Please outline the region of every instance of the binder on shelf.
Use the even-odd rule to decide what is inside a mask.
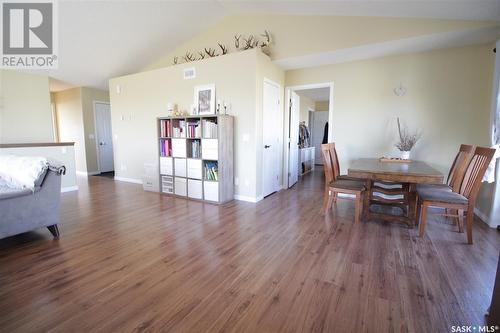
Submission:
[[[215,161],[205,161],[205,179],[207,180],[214,181],[218,181],[218,163]]]
[[[204,138],[217,138],[217,130],[218,126],[216,122],[206,119],[204,119],[202,123],[203,123],[203,134]]]

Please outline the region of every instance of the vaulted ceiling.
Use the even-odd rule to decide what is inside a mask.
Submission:
[[[438,20],[500,21],[500,0],[453,0],[445,1],[423,0],[418,1],[404,0],[381,1],[377,0],[362,1],[358,0],[344,1],[243,1],[220,0],[194,1],[68,1],[60,0],[59,5],[59,69],[47,72],[53,79],[52,89],[59,90],[73,86],[86,86],[107,89],[107,82],[109,78],[137,72],[157,62],[191,40],[229,17],[237,15],[318,15],[370,17],[415,18],[431,19],[432,25]],[[436,45],[452,39],[463,39],[462,44],[482,42],[495,39],[498,35],[498,25],[489,23],[484,26],[466,22],[463,29],[448,31],[440,31],[436,33],[456,33],[443,39],[431,40]],[[306,67],[310,60],[301,58],[315,55],[309,54],[296,57],[276,59],[276,62],[286,68]],[[322,53],[321,57],[341,59],[338,54],[330,55]],[[381,54],[374,51],[374,56]],[[373,33],[367,29],[366,34]],[[342,47],[334,51],[342,51]]]

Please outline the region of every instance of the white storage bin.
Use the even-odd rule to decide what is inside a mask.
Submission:
[[[172,176],[162,176],[161,179],[161,188],[162,192],[167,193],[174,193],[174,181]]]
[[[216,160],[218,159],[218,140],[216,139],[202,139],[202,143],[201,145],[202,151],[202,155],[203,159]]]
[[[218,182],[210,181],[205,181],[203,182],[204,190],[204,199],[210,201],[214,201],[218,202],[219,200],[219,184]]]
[[[187,159],[187,177],[190,178],[198,179],[202,179],[202,160],[196,159]]]
[[[188,179],[187,184],[188,182],[188,197],[198,199],[202,199],[203,197],[202,181],[198,180]]]
[[[175,157],[180,157],[185,158],[186,156],[186,139],[172,139],[172,156]]]
[[[187,173],[186,172],[186,159],[182,158],[175,158],[174,161],[174,170],[175,176],[186,177]]]
[[[160,174],[165,175],[173,175],[173,162],[172,157],[160,157]]]
[[[181,196],[186,196],[187,194],[187,185],[186,178],[175,177],[174,181],[175,185],[175,194]]]

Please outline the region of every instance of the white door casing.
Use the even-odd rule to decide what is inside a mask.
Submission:
[[[263,91],[263,169],[263,195],[264,197],[278,191],[280,187],[279,182],[280,166],[280,162],[279,158],[280,154],[280,139],[282,135],[279,124],[281,123],[280,104],[280,86],[267,80],[264,80]]]
[[[289,115],[289,154],[288,171],[289,169],[288,178],[288,187],[293,186],[298,180],[298,167],[299,163],[298,156],[299,150],[298,146],[299,142],[299,130],[300,96],[294,91],[291,92]]]
[[[96,140],[99,170],[101,172],[107,172],[114,171],[113,149],[112,134],[111,120],[110,103],[94,102],[94,106],[96,129]]]

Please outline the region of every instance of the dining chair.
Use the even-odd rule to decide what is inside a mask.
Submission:
[[[469,161],[475,147],[471,145],[461,144],[458,152],[450,168],[447,178],[447,182],[444,184],[418,184],[416,190],[424,191],[425,190],[440,190],[457,192],[458,193]],[[444,215],[453,219],[454,223],[458,225],[459,232],[463,232],[462,227],[463,227],[460,221],[459,215],[464,213],[452,209],[446,208]]]
[[[331,209],[332,203],[336,201],[338,193],[350,194],[355,196],[355,223],[359,222],[362,213],[363,201],[363,194],[365,190],[364,181],[350,177],[342,176],[344,177],[339,177],[340,171],[339,162],[334,143],[321,144],[321,149],[324,162],[325,184],[325,191],[322,212],[324,214]]]
[[[467,164],[469,162],[474,149],[474,146],[471,145],[461,144],[453,162],[450,168],[447,178],[447,182],[444,184],[418,184],[416,188],[421,190],[425,189],[444,190],[450,191],[459,192],[462,181],[466,170]]]
[[[495,152],[494,148],[476,147],[466,168],[458,192],[425,188],[417,189],[417,221],[421,219],[419,233],[420,237],[424,237],[429,207],[434,207],[457,210],[458,216],[459,231],[461,232],[465,213],[466,215],[467,241],[469,245],[473,243],[472,230],[475,204],[483,176]],[[439,216],[444,214],[435,214]]]

